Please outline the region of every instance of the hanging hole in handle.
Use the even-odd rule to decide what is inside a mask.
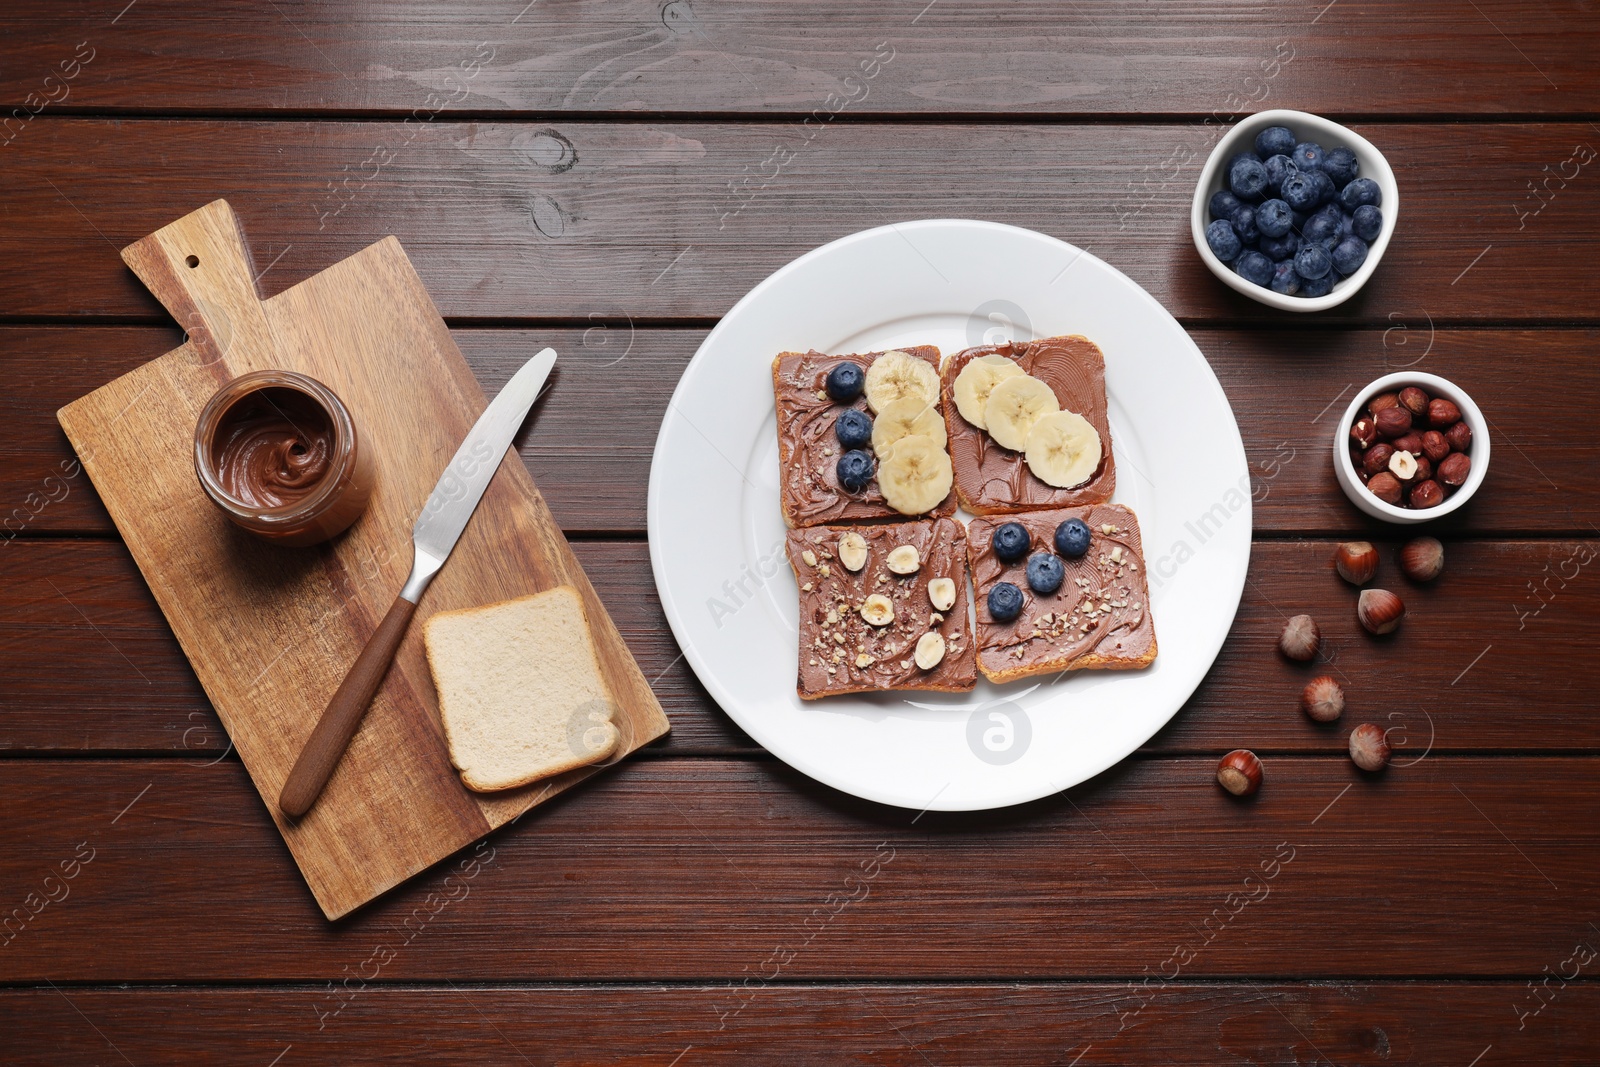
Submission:
[[[185,262],[188,267],[192,269],[198,267],[200,262],[198,256],[191,254],[186,257]]]

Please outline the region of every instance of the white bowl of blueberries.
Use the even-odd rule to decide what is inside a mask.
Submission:
[[[1201,174],[1191,210],[1192,235],[1199,254],[1214,274],[1237,292],[1284,311],[1311,312],[1334,307],[1358,292],[1375,270],[1393,234],[1398,216],[1398,190],[1393,171],[1381,153],[1361,135],[1319,116],[1293,110],[1271,110],[1241,120],[1217,143]]]

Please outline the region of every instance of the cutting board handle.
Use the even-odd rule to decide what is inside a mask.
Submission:
[[[243,341],[249,344],[242,351],[273,353],[273,336],[256,289],[254,269],[237,216],[226,200],[218,199],[122,249],[122,259],[189,334],[189,342],[202,366],[221,362],[231,348]]]

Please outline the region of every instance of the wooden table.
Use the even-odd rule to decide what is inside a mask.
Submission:
[[[0,168],[0,513],[11,538],[0,543],[1,1056],[26,1063],[712,1063],[1593,1063],[1600,1047],[1600,801],[1599,399],[1600,21],[1592,4],[1472,0],[1251,5],[912,0],[911,4],[486,0],[458,3],[13,0],[0,15]],[[952,216],[1015,222],[1086,246],[1150,290],[1188,326],[1230,395],[1257,479],[1254,558],[1234,634],[1189,706],[1134,758],[1068,793],[1006,811],[920,817],[830,792],[764,754],[715,707],[681,659],[654,595],[643,531],[649,457],[670,389],[716,317],[768,272],[823,241],[890,220]],[[337,924],[324,922],[54,418],[55,408],[173,346],[179,333],[118,259],[116,249],[217,196],[237,205],[268,295],[393,232],[401,238],[487,390],[546,342],[563,353],[561,388],[521,444],[525,460],[674,720],[668,741]],[[1406,197],[1398,235],[1368,290],[1331,313],[1294,318],[1243,300],[1209,276],[1191,247],[1186,212],[1199,165],[1230,115],[1282,105],[1348,121],[1388,154]],[[1325,442],[1342,403],[1379,373],[1409,366],[1446,375],[1478,397],[1498,434],[1492,471],[1474,503],[1436,526],[1448,545],[1445,576],[1423,589],[1396,574],[1397,529],[1365,522],[1335,488]],[[1370,536],[1411,611],[1398,640],[1366,640],[1329,560],[1335,542]],[[1305,610],[1320,618],[1352,705],[1338,729],[1317,729],[1295,707],[1308,674],[1272,649],[1284,617]],[[1212,783],[1217,756],[1240,745],[1264,756],[1268,782],[1254,802],[1235,802]],[[1344,755],[1345,732],[1366,720],[1396,727],[1397,765],[1364,778]]]

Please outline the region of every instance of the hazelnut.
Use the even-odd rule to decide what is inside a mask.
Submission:
[[[1464,453],[1457,452],[1447,455],[1439,464],[1438,470],[1439,480],[1445,484],[1454,487],[1462,485],[1465,481],[1469,473],[1471,464],[1470,457]]]
[[[1390,458],[1394,453],[1394,448],[1390,444],[1380,443],[1374,445],[1363,454],[1361,464],[1362,468],[1369,474],[1375,474],[1388,468]]]
[[[1385,409],[1397,406],[1399,402],[1398,395],[1394,393],[1386,393],[1375,396],[1369,403],[1368,408],[1375,415]]]
[[[1320,676],[1309,682],[1301,694],[1301,708],[1306,715],[1317,722],[1331,722],[1339,718],[1345,708],[1345,700],[1342,688],[1331,676]]]
[[[1414,429],[1397,438],[1392,442],[1392,446],[1398,451],[1407,451],[1417,456],[1423,453],[1423,434]]]
[[[936,631],[928,631],[920,637],[915,648],[914,659],[918,668],[925,671],[931,670],[943,660],[947,648],[943,636]]]
[[[1436,398],[1430,402],[1428,409],[1428,421],[1434,428],[1446,428],[1458,422],[1461,417],[1460,409],[1450,401],[1442,398]]]
[[[1428,409],[1430,398],[1422,389],[1413,386],[1402,389],[1398,395],[1399,404],[1406,409],[1414,416],[1422,416]]]
[[[1262,764],[1250,750],[1238,749],[1227,754],[1219,762],[1216,774],[1218,783],[1230,793],[1236,796],[1245,796],[1253,794],[1259,789],[1263,776]]]
[[[886,561],[887,569],[898,575],[907,575],[915,573],[920,567],[920,556],[917,547],[907,544],[895,547],[888,554]]]
[[[1437,577],[1442,570],[1444,559],[1442,542],[1432,537],[1420,537],[1407,542],[1401,549],[1399,558],[1402,570],[1408,578],[1420,582],[1428,582]]]
[[[1402,487],[1400,481],[1391,473],[1384,471],[1372,475],[1367,483],[1368,489],[1381,500],[1390,504],[1398,504],[1402,494]]]
[[[1458,452],[1466,452],[1472,439],[1472,429],[1463,421],[1459,421],[1443,432],[1452,450]]]
[[[1359,586],[1364,584],[1372,578],[1377,570],[1379,559],[1377,551],[1370,542],[1362,541],[1342,543],[1336,551],[1334,562],[1336,569],[1341,577],[1352,584]]]
[[[1377,439],[1377,433],[1375,421],[1371,416],[1363,416],[1353,421],[1350,433],[1351,440],[1363,450],[1373,445]]]
[[[1279,639],[1279,649],[1288,658],[1299,661],[1308,661],[1314,658],[1320,646],[1320,630],[1313,618],[1305,614],[1293,616],[1286,624]]]
[[[1396,450],[1391,456],[1388,466],[1389,471],[1403,483],[1408,483],[1417,477],[1417,460],[1410,451]]]
[[[872,594],[865,598],[859,610],[861,617],[869,624],[875,627],[887,626],[894,621],[895,613],[893,604],[888,597],[878,594]]]
[[[1417,481],[1411,488],[1408,500],[1413,508],[1422,509],[1430,508],[1440,505],[1444,500],[1444,492],[1442,486],[1436,481],[1430,479]]]
[[[1351,760],[1362,770],[1372,772],[1381,770],[1388,764],[1391,757],[1391,747],[1387,740],[1384,730],[1372,723],[1362,723],[1351,732],[1348,743]]]
[[[840,562],[852,573],[861,571],[867,562],[869,551],[866,540],[860,533],[852,531],[843,535],[838,542],[837,553]]]
[[[1379,635],[1391,633],[1398,628],[1405,613],[1404,604],[1398,596],[1388,590],[1375,588],[1362,590],[1358,599],[1358,619],[1361,625],[1372,634]]]
[[[1432,462],[1425,455],[1414,455],[1416,466],[1416,473],[1414,477],[1416,481],[1427,480],[1434,477],[1434,470]]]
[[[1437,430],[1429,430],[1423,435],[1422,444],[1422,451],[1432,462],[1437,463],[1452,451],[1446,436]]]
[[[1375,423],[1380,437],[1392,439],[1408,433],[1412,426],[1412,414],[1404,408],[1397,405],[1378,411],[1375,415]]]

